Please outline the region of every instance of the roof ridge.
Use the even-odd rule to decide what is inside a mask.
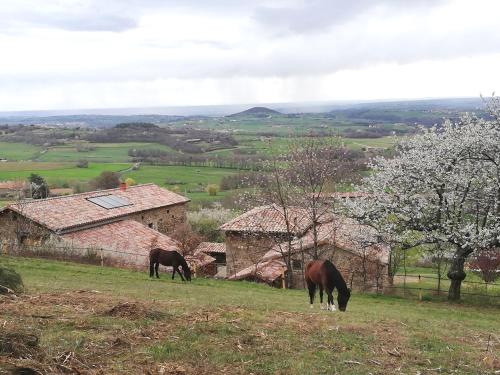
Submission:
[[[71,197],[87,195],[90,195],[94,193],[102,193],[120,190],[120,186],[116,188],[100,190],[95,190],[87,192],[78,193],[59,196],[53,197],[49,197],[41,199],[33,199],[29,200],[29,199],[16,202],[12,203],[7,206],[12,206],[20,204],[37,203],[53,200],[62,199],[66,199]],[[153,183],[145,183],[143,184],[139,184],[127,187],[127,189],[135,188],[144,186],[151,185],[159,186]],[[171,190],[165,189],[169,191]]]

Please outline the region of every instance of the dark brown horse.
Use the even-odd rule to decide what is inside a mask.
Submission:
[[[176,251],[169,251],[158,248],[154,248],[156,249],[151,250],[149,255],[150,263],[150,277],[154,277],[154,273],[156,273],[156,277],[159,278],[158,270],[160,264],[167,266],[171,266],[173,268],[172,279],[173,281],[176,270],[183,281],[191,281],[191,271],[187,263],[182,255]],[[179,270],[179,266],[182,266],[183,275]]]
[[[323,290],[325,290],[328,297],[328,301],[326,309],[331,311],[335,311],[335,307],[333,299],[333,290],[337,287],[338,295],[337,302],[340,310],[345,311],[350,296],[350,292],[341,274],[329,260],[316,260],[307,264],[305,274],[305,279],[308,287],[310,299],[311,308],[313,307],[313,303],[316,290],[316,287],[319,287],[320,301],[321,306],[323,302]]]

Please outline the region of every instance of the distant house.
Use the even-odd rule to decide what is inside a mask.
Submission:
[[[0,211],[0,241],[5,246],[13,246],[26,245],[31,246],[50,244],[57,248],[67,248],[77,252],[87,253],[89,249],[93,249],[105,255],[112,263],[131,266],[143,266],[148,263],[147,256],[152,246],[163,248],[167,250],[178,249],[178,243],[168,236],[180,225],[186,222],[186,204],[189,200],[182,196],[152,184],[144,184],[135,186],[34,200],[28,200],[9,205]]]
[[[26,182],[22,181],[0,181],[0,197],[7,198],[18,198],[21,193],[22,195],[22,192],[26,185]]]
[[[262,206],[250,211],[221,226],[226,235],[228,280],[256,280],[279,286],[286,273],[292,273],[294,287],[304,287],[304,270],[307,263],[313,259],[315,241],[317,245],[316,251],[320,259],[328,259],[336,265],[350,286],[359,289],[381,289],[389,282],[387,269],[389,249],[386,245],[377,243],[376,233],[370,228],[361,225],[353,220],[337,216],[326,218],[316,226],[317,238],[314,242],[312,224],[303,209],[297,208],[293,212],[293,220],[297,223],[289,250],[287,234],[283,227],[285,221],[279,209],[271,206]],[[282,256],[290,256],[292,269],[288,269]]]

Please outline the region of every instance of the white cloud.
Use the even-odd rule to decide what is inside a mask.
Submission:
[[[499,62],[500,40],[496,31],[500,4],[494,0],[468,1],[389,0],[353,2],[318,0],[237,2],[226,0],[201,2],[148,1],[130,0],[101,2],[96,0],[48,1],[46,6],[38,8],[33,0],[21,0],[8,4],[0,3],[0,15],[7,20],[0,28],[0,110],[66,108],[183,105],[347,99],[379,99],[403,97],[471,96],[499,88],[496,70]]]

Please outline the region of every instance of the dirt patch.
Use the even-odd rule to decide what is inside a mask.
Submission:
[[[162,319],[165,315],[165,313],[153,309],[149,307],[144,304],[137,302],[123,302],[116,305],[110,309],[105,312],[104,315],[109,316],[125,318],[130,320],[141,319],[148,319],[157,320]]]
[[[21,332],[0,332],[0,355],[7,355],[16,358],[23,358],[27,359],[32,358],[38,353],[39,349],[39,337],[31,333]]]

